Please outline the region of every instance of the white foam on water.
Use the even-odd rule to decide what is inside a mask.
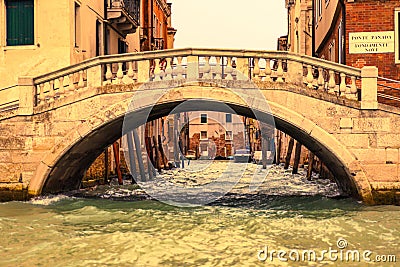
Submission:
[[[58,195],[42,196],[36,197],[29,200],[29,203],[36,205],[40,205],[47,206],[51,205],[65,199],[71,199],[72,197],[65,195],[60,194],[62,195]]]

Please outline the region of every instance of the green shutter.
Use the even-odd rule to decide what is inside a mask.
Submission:
[[[7,30],[7,46],[22,45],[30,45],[34,44],[34,7],[33,0],[7,0],[6,3]]]

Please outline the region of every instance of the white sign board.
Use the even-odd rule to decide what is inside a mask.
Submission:
[[[383,32],[363,32],[349,33],[349,53],[354,54],[361,53],[359,54],[374,53],[395,53],[395,47],[394,42],[395,38],[394,35],[394,31],[387,31]]]

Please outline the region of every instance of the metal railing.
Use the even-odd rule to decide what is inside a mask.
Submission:
[[[377,84],[378,88],[378,92],[377,94],[379,98],[381,98],[379,102],[383,102],[383,103],[391,105],[393,104],[396,106],[400,106],[400,81],[387,78],[383,77],[378,77],[378,82]],[[390,93],[386,92],[388,91],[392,91]]]
[[[108,0],[108,8],[124,8],[127,12],[135,21],[139,22],[140,20],[140,0]]]

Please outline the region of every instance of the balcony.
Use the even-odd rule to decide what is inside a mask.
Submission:
[[[107,11],[107,17],[111,25],[113,26],[124,35],[136,32],[139,25],[140,15],[140,0],[108,0]]]
[[[161,50],[165,49],[164,44],[164,39],[162,38],[153,38],[153,40],[152,44],[153,50]]]

